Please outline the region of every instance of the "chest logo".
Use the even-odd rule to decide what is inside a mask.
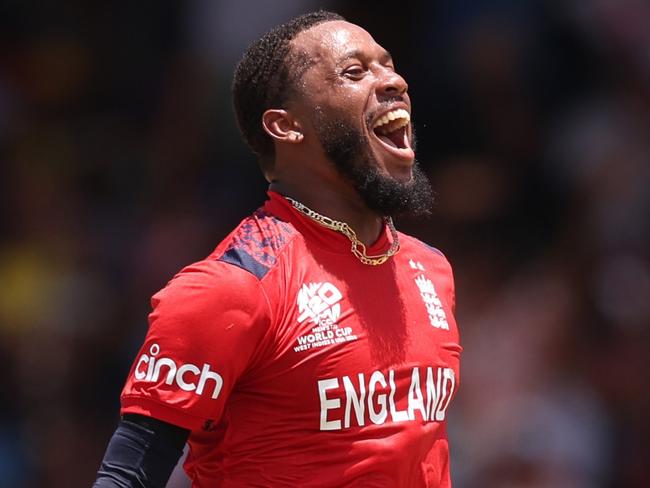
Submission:
[[[338,322],[341,315],[341,302],[343,295],[334,285],[328,282],[312,282],[302,285],[297,295],[298,317],[298,324],[309,323],[313,325],[309,334],[298,336],[294,350],[297,352],[344,342],[357,340],[357,336],[353,334],[352,327],[339,327]]]
[[[414,280],[420,292],[421,297],[428,313],[431,326],[438,329],[449,330],[449,326],[446,315],[441,301],[438,296],[433,283],[430,279],[425,276],[424,271],[424,267],[418,262],[413,262],[412,259],[409,263],[412,269],[416,269],[422,272],[417,275]]]
[[[328,282],[320,283],[303,284],[298,294],[297,302],[299,313],[298,322],[302,323],[309,318],[314,324],[323,325],[331,325],[337,322],[341,312],[340,301],[342,298],[342,294],[335,286]]]

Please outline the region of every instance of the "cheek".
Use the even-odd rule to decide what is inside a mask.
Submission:
[[[364,111],[368,103],[368,98],[365,90],[360,86],[353,86],[341,91],[337,98],[340,104],[358,113]]]
[[[326,107],[322,106],[318,106],[314,108],[314,121],[322,125],[325,121],[329,124],[334,123],[346,127],[346,126],[357,130],[360,129],[363,122],[363,114],[358,111],[351,103],[341,103],[333,106],[331,105]],[[345,102],[345,99],[339,100]]]
[[[327,97],[333,107],[337,108],[339,112],[344,112],[352,114],[362,114],[365,110],[369,99],[368,95],[369,91],[366,85],[358,82],[354,83],[344,80],[340,80],[333,85],[331,91]]]

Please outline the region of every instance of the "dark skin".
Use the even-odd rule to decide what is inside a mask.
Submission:
[[[312,62],[299,82],[300,86],[297,94],[281,109],[270,109],[263,114],[262,123],[265,130],[273,138],[275,147],[275,165],[265,176],[271,181],[270,189],[295,199],[312,209],[334,219],[348,223],[367,246],[376,241],[383,229],[383,217],[368,208],[349,179],[341,175],[325,154],[315,131],[315,112],[319,111],[326,117],[334,117],[354,125],[367,135],[371,152],[381,173],[401,182],[410,182],[413,177],[414,154],[408,143],[402,148],[392,148],[383,143],[372,130],[372,124],[389,110],[402,109],[411,112],[407,83],[395,70],[389,53],[376,42],[368,32],[356,25],[342,21],[333,21],[320,24],[298,34],[292,42],[292,49],[305,53]],[[411,128],[409,123],[406,133],[410,140]]]
[[[338,155],[330,156],[339,162],[339,167],[326,156],[321,140],[327,140],[317,130],[335,132],[329,122],[338,124],[337,128],[354,128],[352,139],[333,139],[335,147],[347,147],[352,155],[349,164],[375,165],[381,176],[405,184],[414,180],[414,155],[411,145],[412,132],[410,124],[405,125],[411,110],[406,81],[395,72],[391,57],[366,31],[355,25],[340,20],[320,24],[298,34],[292,42],[292,50],[305,54],[308,67],[299,80],[299,88],[285,107],[266,110],[261,123],[274,142],[275,158],[273,167],[265,173],[272,190],[293,198],[328,217],[348,223],[367,246],[374,243],[384,228],[383,216],[370,209],[356,188],[352,177],[343,175]],[[125,415],[121,435],[110,447],[106,457],[112,461],[102,466],[96,487],[114,487],[118,478],[134,484],[146,473],[147,486],[164,484],[189,435],[189,431],[151,418],[138,415]],[[386,126],[401,124],[402,129],[386,131],[374,128],[379,121]],[[133,452],[146,452],[146,456],[134,457]],[[150,448],[150,442],[156,444],[156,449]],[[348,160],[347,152],[341,159]],[[349,143],[336,145],[343,140]]]

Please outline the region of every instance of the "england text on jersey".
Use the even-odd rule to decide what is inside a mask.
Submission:
[[[320,430],[339,430],[352,426],[352,412],[357,425],[384,424],[390,418],[393,422],[418,421],[418,417],[423,421],[444,421],[446,412],[456,387],[455,375],[453,369],[445,367],[427,367],[425,372],[420,373],[420,368],[414,367],[411,371],[410,384],[407,391],[397,391],[395,380],[395,370],[389,369],[387,375],[380,371],[374,371],[367,377],[362,373],[358,373],[357,384],[348,376],[318,380],[318,388],[320,403]],[[395,396],[407,399],[407,409],[399,410],[396,405]],[[345,404],[342,409],[342,400]]]

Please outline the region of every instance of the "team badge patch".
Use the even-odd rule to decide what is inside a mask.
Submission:
[[[449,326],[446,315],[441,301],[438,296],[433,283],[430,279],[426,277],[424,273],[425,269],[421,263],[410,260],[409,264],[411,268],[420,271],[414,280],[420,292],[421,297],[428,313],[430,324],[437,329],[449,330]]]

